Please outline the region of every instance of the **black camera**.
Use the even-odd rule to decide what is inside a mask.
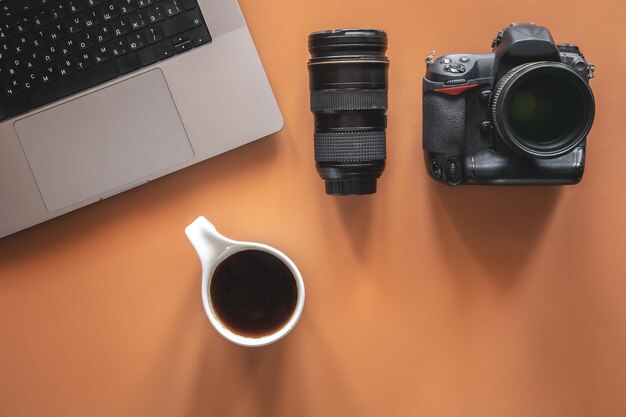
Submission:
[[[457,54],[427,59],[427,71],[423,81],[423,147],[427,171],[436,180],[450,185],[467,184],[574,184],[581,180],[584,169],[586,137],[594,121],[595,105],[588,79],[593,78],[595,66],[587,62],[577,46],[572,44],[556,44],[547,28],[531,24],[514,24],[500,31],[494,40],[491,54]]]

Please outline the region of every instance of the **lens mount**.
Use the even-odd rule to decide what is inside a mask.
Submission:
[[[554,158],[569,153],[583,141],[592,127],[595,111],[593,94],[587,83],[571,68],[563,63],[542,61],[521,65],[512,69],[498,82],[491,106],[491,116],[497,133],[508,146],[522,155],[534,158]]]

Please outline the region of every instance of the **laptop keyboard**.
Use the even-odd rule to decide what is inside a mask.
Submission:
[[[121,76],[212,41],[196,0],[0,0],[0,120],[7,119]]]

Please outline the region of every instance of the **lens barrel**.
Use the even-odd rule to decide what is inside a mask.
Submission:
[[[569,153],[585,139],[593,124],[595,109],[593,94],[587,83],[570,67],[564,64],[555,62],[535,62],[516,67],[503,76],[496,88],[491,108],[493,122],[499,135],[510,148],[523,155],[534,158],[554,158]]]
[[[386,111],[388,107],[388,72],[389,62],[385,55],[387,48],[387,36],[384,31],[369,29],[339,29],[341,30],[316,32],[311,34],[308,41],[311,58],[308,63],[310,87],[310,106],[315,118],[314,148],[317,171],[326,184],[326,193],[333,195],[360,195],[376,193],[377,180],[384,170],[386,155]]]

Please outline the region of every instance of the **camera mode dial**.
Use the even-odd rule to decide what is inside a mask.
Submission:
[[[448,64],[444,67],[444,71],[455,74],[464,73],[466,70],[465,66],[459,63],[453,62]]]
[[[580,52],[580,50],[578,46],[574,44],[558,44],[557,46],[560,53],[571,53],[576,54],[580,56],[584,59],[584,55]]]

